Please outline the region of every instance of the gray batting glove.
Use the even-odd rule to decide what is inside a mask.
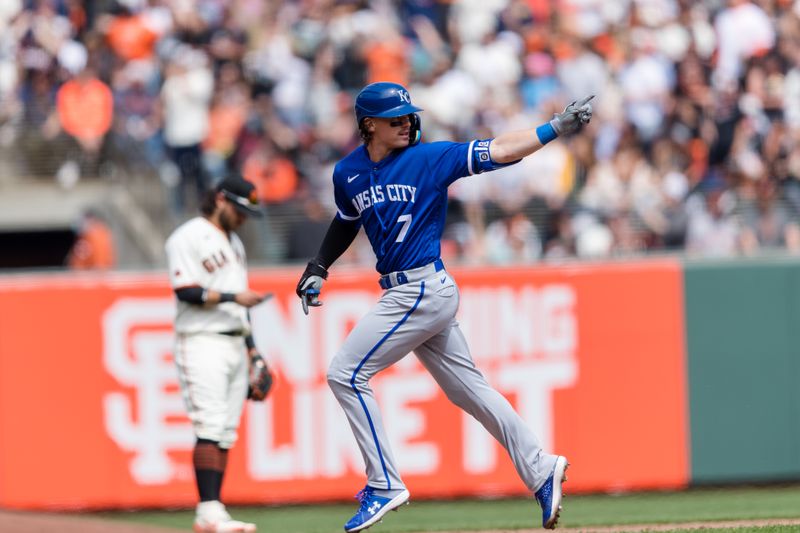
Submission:
[[[302,309],[305,315],[308,315],[309,311],[309,306],[313,307],[317,307],[323,304],[319,301],[319,297],[323,283],[323,278],[315,275],[310,275],[304,282],[300,288]]]
[[[316,307],[322,305],[318,298],[324,281],[328,276],[328,271],[316,258],[308,263],[296,287],[296,293],[301,300],[303,311],[308,316],[308,306]]]
[[[559,136],[567,134],[571,134],[579,132],[585,124],[590,122],[592,115],[592,107],[590,103],[595,95],[590,95],[582,100],[573,102],[568,105],[562,113],[556,113],[550,123],[555,131]]]

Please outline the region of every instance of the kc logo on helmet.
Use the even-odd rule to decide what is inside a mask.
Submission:
[[[398,93],[400,100],[408,104],[410,104],[410,96],[408,92],[403,90],[399,90]]]

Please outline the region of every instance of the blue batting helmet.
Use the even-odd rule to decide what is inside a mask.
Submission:
[[[412,114],[423,110],[412,104],[409,92],[401,85],[390,82],[378,82],[367,85],[360,91],[355,100],[355,112],[359,126],[364,118],[369,117],[389,118]]]

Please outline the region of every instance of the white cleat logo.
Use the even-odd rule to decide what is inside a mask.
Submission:
[[[381,506],[380,506],[379,502],[375,501],[368,509],[368,511],[371,515],[375,515],[375,513],[379,510]]]
[[[347,182],[350,183],[358,177],[360,176],[360,174],[357,174],[350,176],[347,178]]]

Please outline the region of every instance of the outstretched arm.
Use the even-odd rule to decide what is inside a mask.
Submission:
[[[547,143],[561,135],[576,133],[586,124],[590,121],[592,114],[592,107],[590,102],[594,95],[579,101],[573,102],[565,108],[564,112],[555,114],[552,120],[532,130],[527,130],[505,133],[495,137],[490,146],[490,154],[492,161],[501,164],[517,161],[535,152]]]

